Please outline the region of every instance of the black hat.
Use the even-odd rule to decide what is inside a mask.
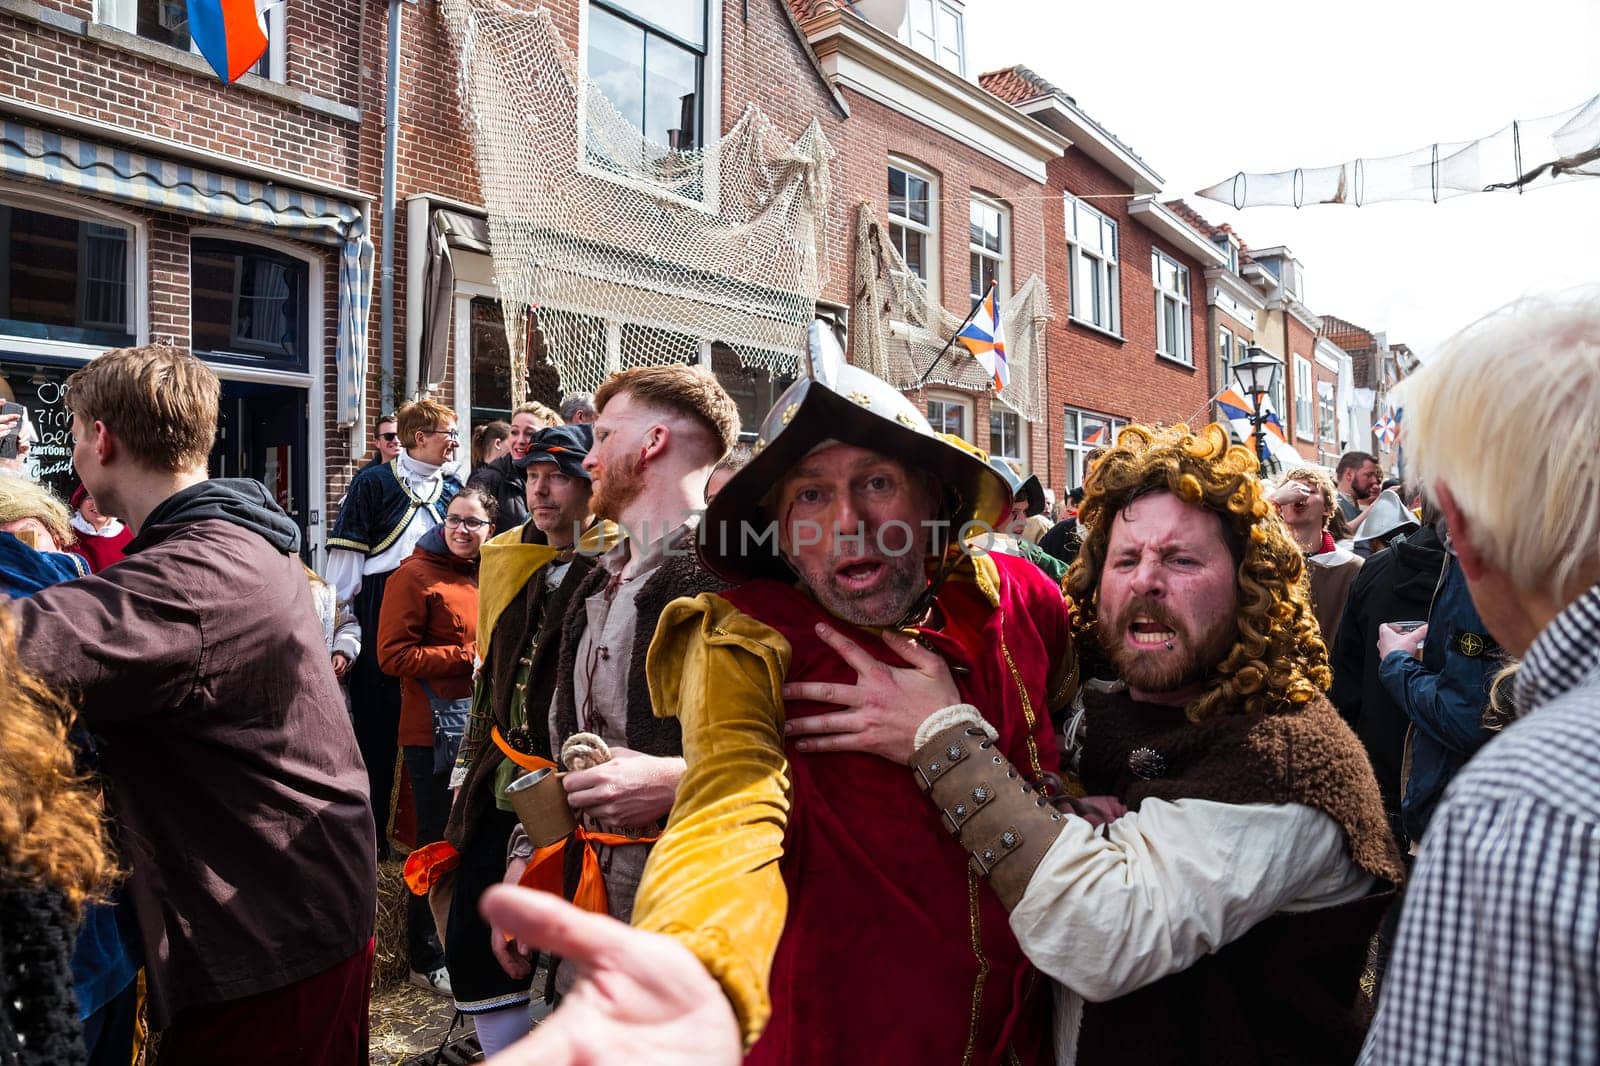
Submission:
[[[990,456],[989,465],[997,471],[1006,482],[1014,500],[1025,499],[1027,503],[1026,516],[1032,516],[1043,513],[1045,509],[1045,501],[1043,489],[1035,475],[1029,475],[1025,480],[1016,474],[1007,462],[1000,458]]]
[[[537,462],[554,462],[564,475],[590,480],[590,473],[581,465],[592,447],[593,437],[592,425],[586,423],[561,425],[537,431],[532,438],[529,450],[525,457],[515,461],[514,466],[524,471],[529,464]]]
[[[1005,483],[982,460],[940,439],[923,414],[897,389],[862,369],[845,363],[834,346],[832,358],[816,358],[818,377],[803,377],[782,394],[764,420],[750,461],[730,479],[707,508],[699,544],[699,556],[706,567],[730,582],[762,577],[789,579],[793,576],[778,550],[766,499],[790,468],[817,447],[831,441],[852,445],[900,460],[912,469],[930,473],[943,491],[940,516],[950,523],[952,536],[970,519],[995,525],[1011,505]]]

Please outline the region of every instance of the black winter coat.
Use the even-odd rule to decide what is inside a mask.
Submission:
[[[1382,792],[1384,806],[1401,846],[1407,841],[1399,820],[1404,748],[1410,718],[1392,699],[1378,677],[1380,660],[1376,646],[1378,628],[1385,621],[1426,620],[1445,560],[1442,542],[1432,526],[1425,526],[1369,558],[1355,578],[1349,592],[1331,663],[1335,675],[1329,697],[1366,747]]]

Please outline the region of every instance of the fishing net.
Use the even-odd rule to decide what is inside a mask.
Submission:
[[[909,269],[878,219],[875,205],[864,201],[858,208],[855,270],[858,286],[851,321],[854,362],[901,389],[912,389],[922,381],[982,392],[994,388],[992,379],[961,343],[947,344],[965,319],[944,309],[930,293],[927,284]],[[1045,413],[1045,324],[1051,314],[1044,280],[1034,274],[1000,306],[1010,372],[1010,384],[994,398],[1030,422],[1041,422]]]
[[[587,78],[544,7],[527,10],[496,0],[441,0],[441,12],[460,59],[460,95],[472,137],[487,211],[495,272],[510,345],[512,403],[527,395],[527,352],[540,347],[567,391],[592,391],[614,370],[669,363],[707,363],[711,344],[726,345],[747,369],[794,377],[823,279],[832,151],[815,119],[796,141],[790,142],[759,109],[749,106],[721,139],[695,148],[653,143]],[[692,91],[681,99],[682,127],[670,139],[692,142],[697,103]]]

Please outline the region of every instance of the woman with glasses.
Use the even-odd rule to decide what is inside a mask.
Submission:
[[[389,579],[381,608],[377,652],[380,669],[400,679],[402,694],[398,737],[416,811],[416,847],[441,840],[450,805],[448,782],[465,716],[451,716],[450,703],[472,697],[478,606],[477,572],[480,550],[491,532],[497,505],[493,495],[470,486],[452,498],[443,524],[428,531]],[[452,989],[426,898],[411,896],[408,940],[413,984],[448,996]]]

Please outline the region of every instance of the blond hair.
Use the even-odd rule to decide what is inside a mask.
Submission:
[[[684,365],[675,364],[630,369],[611,374],[595,393],[594,404],[597,412],[602,412],[611,399],[622,394],[632,395],[640,404],[688,417],[706,431],[709,447],[713,452],[708,461],[715,462],[728,452],[737,441],[740,425],[737,406],[718,381],[707,371]]]
[[[430,399],[422,398],[406,403],[396,413],[396,424],[402,445],[409,448],[415,446],[415,435],[420,432],[437,430],[443,421],[456,422],[456,416],[451,408]]]
[[[1432,499],[1444,484],[1468,522],[1471,544],[1518,587],[1565,601],[1600,576],[1600,326],[1600,285],[1590,284],[1563,292],[1523,298],[1494,311],[1448,339],[1434,358],[1403,383],[1398,400],[1404,406],[1402,436],[1411,478]]]
[[[162,344],[110,350],[67,378],[66,403],[73,416],[87,425],[101,421],[138,463],[161,471],[180,472],[206,467],[215,436],[220,406],[220,382],[214,373],[201,361],[185,351]]]
[[[551,428],[565,424],[564,420],[557,411],[538,401],[528,401],[517,406],[512,412],[512,418],[519,414],[528,414],[534,417],[537,429]]]
[[[1331,532],[1336,539],[1344,539],[1351,533],[1337,505],[1337,487],[1331,477],[1319,467],[1303,466],[1289,470],[1282,480],[1299,482],[1315,490],[1321,498],[1323,505],[1323,529]]]
[[[60,549],[64,549],[76,541],[67,507],[47,488],[20,477],[0,477],[0,524],[27,518],[36,519],[47,528]]]
[[[74,711],[63,698],[22,667],[17,656],[13,623],[8,611],[0,610],[0,706],[6,707],[7,725],[0,733],[0,860],[13,877],[60,890],[75,911],[86,901],[101,897],[116,875],[96,791],[78,774],[66,732]]]

